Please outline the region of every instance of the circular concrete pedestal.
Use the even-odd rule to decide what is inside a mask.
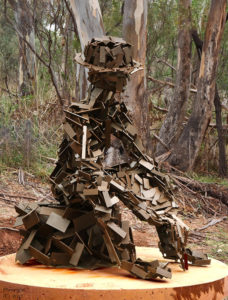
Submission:
[[[110,268],[104,268],[97,270],[79,270],[54,268],[41,265],[23,266],[14,263],[15,255],[14,254],[0,257],[0,299],[15,300],[82,300],[100,299],[115,300],[157,299],[162,300],[174,299],[181,300],[223,300],[228,294],[228,267],[224,264],[214,259],[209,267],[198,267],[190,266],[188,271],[182,271],[177,263],[170,263],[173,275],[171,280],[160,280],[148,281],[133,278],[129,273],[116,267]],[[156,259],[163,259],[158,249],[153,248],[137,247],[137,256],[149,261]]]

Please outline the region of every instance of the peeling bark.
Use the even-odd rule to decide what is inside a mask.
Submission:
[[[214,102],[216,117],[216,126],[218,134],[219,157],[219,174],[222,178],[227,176],[227,169],[226,154],[225,141],[225,137],[222,122],[222,108],[218,91],[217,84],[215,86],[215,91]],[[192,37],[194,41],[197,51],[199,59],[199,62],[201,59],[202,50],[203,46],[203,42],[200,38],[196,30],[192,30]],[[227,22],[227,17],[226,20]]]
[[[84,99],[86,96],[86,92],[88,88],[87,75],[87,70],[81,65],[77,64],[76,67],[76,80],[75,93],[76,99]]]
[[[82,51],[84,51],[85,46],[92,38],[97,37],[102,37],[104,34],[104,29],[102,17],[100,8],[98,0],[89,0],[85,1],[77,0],[70,0],[71,5],[77,26],[77,28],[81,44]]]
[[[193,109],[190,118],[177,142],[169,159],[170,164],[184,171],[192,169],[201,145],[208,125],[211,117],[215,91],[215,80],[218,62],[218,59],[222,36],[226,19],[226,12],[227,0],[212,0],[211,5],[204,41],[198,82],[197,85],[197,96],[193,104]]]
[[[96,37],[101,37],[105,35],[102,17],[100,8],[98,0],[89,0],[85,1],[77,0],[70,0],[70,2],[75,21],[77,25],[77,29],[80,41],[82,51],[83,53],[85,45],[93,38]],[[83,66],[77,66],[76,79],[76,99],[82,99],[85,97],[87,89],[87,72]]]
[[[173,96],[173,98],[169,106],[168,112],[160,130],[159,135],[160,138],[168,147],[170,150],[174,146],[180,135],[182,130],[182,124],[184,120],[186,111],[186,106],[189,96],[190,83],[191,65],[191,32],[190,34],[191,26],[191,12],[190,10],[191,0],[180,0],[179,9],[179,23],[178,46],[178,54],[177,73],[175,90]],[[161,144],[163,143],[158,143],[156,151],[156,156],[160,156],[168,150]]]
[[[146,37],[147,33],[146,29],[147,23],[147,0],[125,0],[124,6],[123,25],[123,36],[125,40],[133,45],[133,58],[138,61],[145,67],[146,51]],[[146,70],[140,71],[131,75],[131,79],[127,86],[124,96],[126,105],[131,113],[136,126],[142,139],[144,146],[149,153],[151,150],[150,143],[151,145],[151,139],[149,129],[149,114],[148,103],[145,95],[146,85]]]

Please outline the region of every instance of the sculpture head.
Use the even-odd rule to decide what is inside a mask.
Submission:
[[[89,73],[88,80],[94,85],[99,88],[110,90],[116,92],[122,92],[123,88],[127,83],[127,79],[130,74],[140,69],[140,64],[136,62],[132,59],[132,45],[120,38],[117,38],[104,36],[103,38],[93,38],[89,44],[85,46],[84,55],[78,53],[75,58],[76,62],[88,68],[89,68]]]

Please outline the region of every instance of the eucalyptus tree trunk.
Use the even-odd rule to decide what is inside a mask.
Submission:
[[[222,110],[219,93],[218,94],[217,84],[215,87],[215,93],[214,102],[216,117],[216,126],[218,134],[218,138],[219,156],[219,175],[222,177],[226,177],[227,175],[227,170],[226,151],[226,147],[225,136],[223,128],[222,119]]]
[[[70,105],[69,101],[70,101],[69,79],[69,70],[70,68],[68,60],[70,55],[74,53],[70,53],[72,48],[71,47],[72,40],[71,39],[71,33],[70,29],[72,21],[69,14],[65,13],[65,27],[63,28],[61,33],[62,37],[62,46],[63,48],[61,62],[61,70],[60,74],[61,90],[61,94],[63,98],[68,105]]]
[[[214,101],[216,120],[216,125],[218,136],[219,159],[219,174],[222,178],[227,176],[227,172],[226,151],[226,144],[222,121],[222,108],[219,94],[217,84],[215,86],[215,92]],[[203,42],[200,38],[196,30],[192,30],[192,37],[194,41],[198,54],[199,58],[199,61],[201,61],[201,57],[203,45]],[[226,20],[227,22],[227,17]]]
[[[31,9],[32,1],[28,0],[27,1],[19,0],[17,1],[12,1],[15,13],[15,17],[17,29],[22,34],[23,38],[19,36],[19,76],[18,80],[19,90],[19,94],[22,96],[28,95],[34,92],[35,87],[36,75],[36,59],[35,55],[27,46],[24,39],[28,41],[31,46],[35,49],[35,37],[33,15],[32,17]]]
[[[193,109],[189,119],[169,158],[170,163],[180,169],[185,170],[190,170],[193,166],[201,145],[212,114],[212,110],[215,93],[215,83],[219,52],[221,43],[221,39],[224,29],[226,18],[226,12],[227,0],[212,0],[206,30],[204,41],[201,61],[198,81],[197,84],[197,96],[193,104]]]
[[[178,46],[178,54],[177,65],[176,84],[175,89],[172,100],[169,106],[168,112],[160,130],[159,135],[160,138],[164,143],[167,147],[165,148],[163,144],[159,143],[157,144],[156,155],[160,155],[167,151],[167,148],[172,149],[179,137],[183,128],[182,124],[184,120],[186,111],[186,106],[189,96],[190,83],[191,65],[191,0],[179,0],[179,23]]]
[[[73,12],[74,18],[77,25],[77,29],[80,41],[82,51],[83,53],[85,45],[93,38],[96,37],[101,37],[105,35],[102,17],[100,8],[98,0],[89,0],[85,1],[79,0],[70,0],[71,7]],[[87,88],[87,79],[85,68],[82,66],[77,64],[76,79],[76,98],[81,99],[85,97]]]
[[[148,153],[151,151],[150,143],[151,145],[150,128],[149,115],[148,102],[145,94],[146,88],[146,72],[145,65],[146,53],[147,21],[147,7],[148,5],[147,0],[125,0],[124,4],[123,25],[123,37],[125,40],[133,45],[133,59],[141,63],[144,68],[144,71],[139,71],[131,75],[131,79],[128,83],[124,96],[126,105],[131,113],[136,126],[138,129],[139,134],[142,138],[143,144]]]

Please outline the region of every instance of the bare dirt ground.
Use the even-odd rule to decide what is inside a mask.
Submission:
[[[12,253],[16,251],[20,244],[21,238],[18,231],[13,226],[17,214],[14,209],[14,205],[21,202],[40,201],[47,200],[52,201],[53,199],[50,190],[49,185],[42,182],[29,174],[25,174],[24,185],[18,183],[18,175],[16,171],[7,172],[0,174],[0,256]],[[228,264],[228,209],[224,204],[218,208],[218,212],[215,211],[214,214],[208,214],[203,212],[203,208],[199,210],[195,206],[188,202],[193,200],[189,199],[183,203],[181,196],[176,198],[181,200],[179,202],[181,208],[179,215],[182,219],[192,230],[189,237],[189,247],[202,250],[207,253],[212,257],[220,260]],[[131,222],[134,236],[135,244],[139,246],[146,246],[157,247],[158,239],[155,228],[144,222],[139,221],[127,208],[123,207],[122,211],[123,217]],[[210,226],[203,230],[198,230],[213,220],[222,220],[214,225]]]

